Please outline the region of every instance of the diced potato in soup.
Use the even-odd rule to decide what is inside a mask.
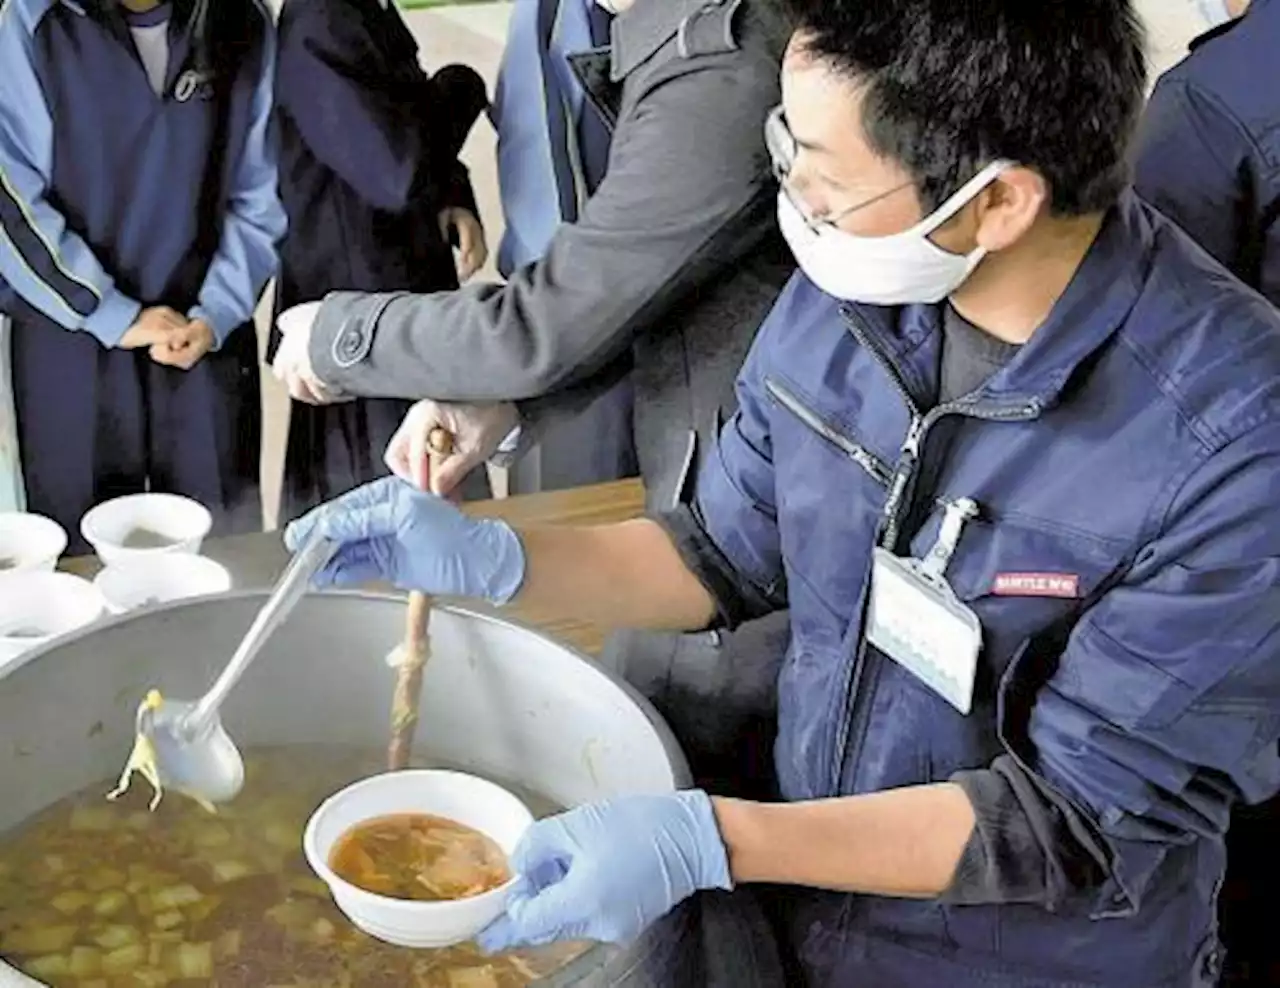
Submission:
[[[246,789],[234,804],[214,817],[189,799],[164,800],[153,814],[147,812],[147,792],[132,792],[113,802],[102,801],[110,781],[56,804],[0,840],[0,955],[27,974],[57,988],[428,988],[520,988],[557,969],[586,948],[572,944],[491,959],[469,944],[440,951],[405,950],[380,943],[357,931],[333,906],[326,887],[310,871],[301,852],[301,830],[321,800],[357,779],[381,770],[384,752],[310,747],[266,749],[250,753]],[[456,863],[460,875],[471,859],[463,854]]]

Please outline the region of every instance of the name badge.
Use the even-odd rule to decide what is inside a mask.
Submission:
[[[982,627],[976,615],[955,594],[944,576],[966,522],[978,514],[977,503],[966,498],[947,504],[936,542],[924,559],[902,558],[878,546],[874,552],[866,635],[868,642],[907,670],[966,716],[971,710],[978,661],[982,646]]]

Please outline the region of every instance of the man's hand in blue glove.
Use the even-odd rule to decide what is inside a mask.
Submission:
[[[491,953],[521,946],[580,940],[623,943],[636,939],[648,926],[698,890],[732,888],[727,855],[709,797],[701,791],[658,796],[632,796],[588,806],[536,823],[513,855],[512,864],[519,877],[504,915],[480,936],[480,945]]]
[[[431,594],[482,598],[496,604],[506,604],[518,593],[525,576],[525,554],[517,534],[504,521],[471,519],[450,503],[434,495],[423,493],[397,478],[388,477],[356,489],[316,509],[288,526],[284,540],[292,552],[303,546],[314,533],[339,545],[333,559],[315,579],[318,586],[339,586],[384,581],[406,590],[416,590]]]

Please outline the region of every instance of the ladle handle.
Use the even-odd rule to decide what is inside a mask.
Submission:
[[[397,771],[408,767],[419,710],[423,676],[429,652],[429,624],[433,602],[430,596],[419,591],[409,593],[406,614],[405,635],[392,705],[391,738],[388,749],[388,770]],[[434,488],[440,462],[451,453],[454,443],[453,436],[442,427],[435,427],[428,436],[429,483]]]
[[[228,663],[212,686],[198,702],[188,718],[188,728],[196,733],[215,715],[227,696],[266,643],[308,591],[312,579],[334,555],[336,544],[324,538],[314,538],[295,554]]]

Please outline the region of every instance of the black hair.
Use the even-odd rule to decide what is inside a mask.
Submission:
[[[859,86],[863,93],[862,120],[867,139],[877,152],[901,163],[914,178],[925,207],[933,210],[993,159],[1009,159],[1040,173],[1050,186],[1054,214],[1081,215],[1109,209],[1129,182],[1128,152],[1146,92],[1145,35],[1129,0],[788,0],[804,51]]]

